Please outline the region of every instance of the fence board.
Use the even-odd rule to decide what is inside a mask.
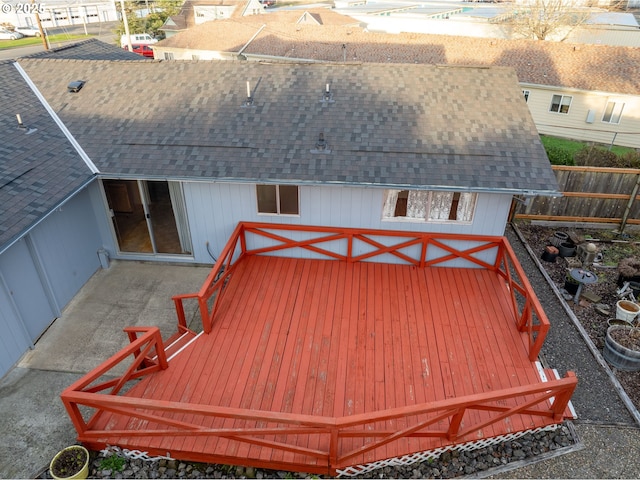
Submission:
[[[514,209],[515,218],[534,220],[591,222],[596,223],[606,222],[616,224],[640,224],[640,201],[638,203],[637,186],[640,181],[640,169],[617,168],[552,166],[557,180],[562,197],[533,197],[525,204],[518,203]],[[625,220],[624,216],[631,197],[635,193]]]

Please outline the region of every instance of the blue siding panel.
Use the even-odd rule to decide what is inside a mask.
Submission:
[[[100,266],[97,251],[102,245],[97,222],[93,211],[89,192],[85,189],[42,222],[31,234],[32,239],[58,305],[60,309],[64,308],[73,297]]]

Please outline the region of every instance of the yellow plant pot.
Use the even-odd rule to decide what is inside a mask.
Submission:
[[[57,480],[65,480],[86,479],[88,476],[89,458],[89,454],[88,450],[84,447],[80,445],[74,445],[65,448],[56,454],[51,461],[49,470],[52,477]],[[80,470],[75,472],[68,476],[57,476],[54,472],[55,465],[59,460],[63,454],[74,449],[78,449],[83,451],[85,456],[85,460],[83,465]]]

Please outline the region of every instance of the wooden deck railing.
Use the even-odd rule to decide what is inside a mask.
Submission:
[[[560,422],[578,381],[571,371],[564,379],[369,413],[335,418],[155,400],[119,395],[127,382],[168,367],[159,330],[154,328],[126,328],[131,344],[64,391],[61,397],[81,440],[90,444],[106,438],[152,436],[164,437],[177,436],[219,437],[309,457],[322,467],[308,472],[323,471],[333,475],[340,468],[351,465],[368,452],[403,439],[433,437],[453,442],[516,414],[548,418],[552,424]],[[434,267],[452,260],[463,261],[468,265],[493,270],[502,277],[510,293],[516,327],[529,336],[529,355],[533,361],[540,350],[549,326],[548,320],[509,244],[504,237],[453,235],[245,223],[240,223],[198,293],[174,296],[180,327],[186,329],[183,300],[193,299],[198,301],[205,331],[210,332],[220,300],[224,295],[226,284],[243,256],[269,253],[294,248],[300,248],[326,257],[349,262],[371,260],[388,254],[415,267]],[[104,412],[110,412],[158,426],[141,430],[129,429],[109,430],[97,429],[98,421]],[[128,359],[132,361],[118,378],[98,383],[102,376]],[[319,435],[324,439],[314,448],[301,446],[309,443],[296,441],[296,436]],[[294,241],[282,232],[305,232],[307,239]],[[226,427],[225,419],[245,420],[244,426]],[[389,422],[402,420],[407,428],[389,429]],[[86,421],[80,406],[92,408],[95,413]],[[258,247],[259,239],[267,239],[272,245]],[[355,253],[364,245],[370,249],[365,253]],[[121,422],[131,425],[139,422]]]
[[[336,471],[358,462],[365,453],[407,438],[441,438],[453,442],[516,414],[544,417],[559,423],[577,384],[576,376],[570,371],[564,379],[486,393],[471,395],[429,403],[337,418],[240,409],[207,405],[115,396],[113,391],[110,395],[98,394],[95,389],[85,387],[105,370],[101,367],[64,391],[61,396],[78,432],[80,441],[89,443],[114,436],[131,438],[143,436],[160,437],[198,437],[223,438],[247,444],[268,447],[274,450],[302,455],[314,459],[316,467],[313,471],[335,475]],[[87,422],[83,420],[79,409],[81,405],[104,411],[116,412],[122,416],[151,423],[156,428],[105,430],[94,428],[95,418]],[[303,447],[309,442],[300,440],[300,436],[319,436],[323,439],[317,448]],[[225,419],[244,420],[246,427],[223,427]],[[400,430],[387,427],[391,422],[402,420],[408,426]],[[480,416],[467,415],[472,411],[483,412]],[[190,418],[186,422],[177,418]],[[122,422],[128,424],[139,422]]]
[[[422,268],[427,267],[441,266],[453,260],[462,260],[470,267],[479,267],[495,271],[504,279],[511,294],[513,311],[518,330],[527,333],[529,341],[529,357],[532,362],[538,357],[549,328],[549,321],[511,247],[505,237],[448,234],[324,227],[241,222],[235,229],[199,292],[173,296],[180,328],[186,328],[184,305],[185,299],[197,299],[204,331],[210,333],[226,285],[240,259],[245,255],[267,254],[294,249],[301,249],[325,258],[349,262],[372,261],[384,255],[390,255],[407,264]],[[266,239],[271,245],[261,247],[248,248],[257,238]],[[303,240],[293,240],[285,235],[302,232],[309,237]],[[478,255],[484,252],[495,258],[492,264],[482,260]],[[357,255],[358,246],[365,246],[369,251]],[[414,252],[413,256],[407,253],[408,248]],[[389,240],[383,244],[382,238]]]
[[[162,337],[158,327],[128,327],[123,330],[129,335],[130,343],[99,366],[71,385],[62,393],[61,397],[65,407],[78,433],[90,430],[96,422],[103,410],[99,400],[109,397],[123,399],[117,396],[128,382],[167,368],[168,365],[163,345]],[[72,392],[82,392],[91,396],[98,401],[95,405],[91,402],[83,404],[97,409],[96,413],[86,423],[77,403],[69,400],[64,394]],[[97,383],[102,377],[132,355],[133,360],[122,375],[116,378]]]

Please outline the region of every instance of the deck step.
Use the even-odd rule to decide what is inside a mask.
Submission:
[[[542,381],[546,381],[557,380],[561,378],[557,370],[549,368],[542,368],[539,362],[536,362]],[[564,415],[565,419],[577,419],[577,414],[570,399],[565,410]]]
[[[177,354],[193,340],[198,334],[190,330],[183,333],[178,332],[172,336],[164,342],[164,346],[167,359],[170,360],[173,356]]]

